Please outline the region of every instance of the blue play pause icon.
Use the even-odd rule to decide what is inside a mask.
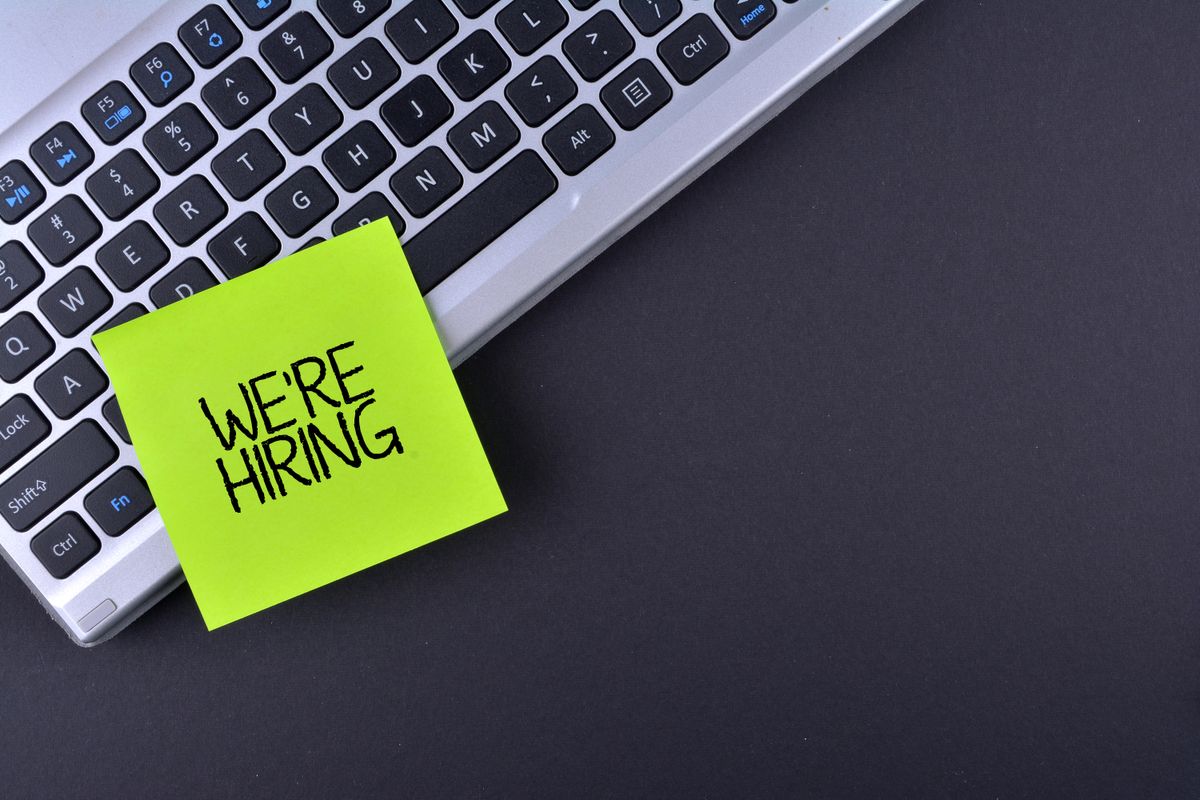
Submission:
[[[16,188],[12,194],[5,197],[5,201],[10,208],[23,204],[30,195],[30,190],[26,184],[22,184]]]

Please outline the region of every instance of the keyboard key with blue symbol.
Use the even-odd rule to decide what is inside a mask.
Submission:
[[[749,39],[774,19],[776,15],[776,9],[773,0],[716,0],[715,9],[737,39]]]
[[[161,42],[136,61],[130,68],[130,76],[150,102],[156,106],[163,106],[172,100],[193,83],[194,73],[173,46],[165,42]]]
[[[30,148],[30,155],[51,183],[60,186],[65,184],[93,163],[94,157],[93,151],[73,125],[64,121],[57,124],[35,141]]]
[[[84,118],[104,143],[111,144],[118,142],[140,125],[145,119],[145,111],[125,85],[117,81],[112,81],[83,104],[81,111]]]
[[[0,170],[0,219],[8,223],[14,223],[22,219],[45,199],[46,195],[42,186],[23,163],[17,160],[13,160],[4,165]]]
[[[179,28],[178,33],[181,42],[201,66],[206,68],[214,66],[239,47],[242,41],[241,35],[228,16],[220,7],[210,4],[202,9]]]
[[[112,475],[86,496],[84,503],[86,510],[108,536],[119,536],[156,506],[143,478],[133,467],[124,467]]]

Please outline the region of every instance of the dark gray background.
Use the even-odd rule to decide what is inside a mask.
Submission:
[[[360,796],[376,792],[417,797],[1178,797],[1200,793],[1200,375],[1200,46],[1200,4],[929,0],[463,366],[458,376],[512,509],[506,516],[209,635],[185,588],[99,650],[75,650],[7,570],[0,574],[0,791],[7,796]]]

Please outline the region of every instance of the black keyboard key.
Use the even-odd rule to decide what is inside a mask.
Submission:
[[[46,197],[45,190],[23,163],[17,160],[11,160],[0,169],[0,219],[7,223],[14,223],[19,221],[44,201]]]
[[[482,14],[495,4],[498,0],[453,0],[463,14],[470,18],[476,18]]]
[[[680,0],[620,0],[620,5],[625,14],[642,34],[649,36],[657,33],[682,13],[682,5]]]
[[[334,221],[331,226],[334,235],[339,235],[387,216],[398,238],[403,235],[405,228],[405,223],[396,210],[380,192],[370,192]]]
[[[26,464],[0,486],[0,512],[14,529],[21,532],[28,530],[116,459],[118,454],[117,448],[94,420],[84,420]]]
[[[133,467],[124,467],[103,481],[84,498],[84,507],[106,535],[114,537],[121,535],[140,519],[154,509],[155,503],[142,476]]]
[[[67,513],[49,525],[31,540],[31,549],[50,575],[57,579],[67,578],[98,553],[101,547],[98,539],[77,514]]]
[[[303,167],[266,196],[265,205],[267,210],[285,232],[292,237],[299,237],[332,211],[338,204],[338,197],[322,176],[312,167]]]
[[[526,123],[535,127],[542,124],[573,99],[577,93],[577,86],[554,56],[545,55],[536,61],[506,86],[505,95],[509,102]]]
[[[185,47],[202,67],[208,68],[216,65],[240,46],[243,38],[228,16],[220,7],[210,4],[193,16],[178,29],[178,36]]]
[[[76,195],[68,195],[53,205],[29,225],[28,234],[30,239],[52,265],[61,266],[74,257],[99,237],[101,230],[100,223]]]
[[[108,218],[114,220],[122,219],[143,202],[159,190],[160,183],[155,173],[138,152],[130,149],[122,151],[86,180],[85,187],[88,193]]]
[[[332,64],[327,73],[329,81],[349,106],[354,109],[361,109],[377,97],[386,89],[395,83],[400,74],[399,66],[377,39],[368,38],[357,45],[348,53]]]
[[[497,13],[496,24],[502,34],[517,52],[523,55],[530,55],[566,26],[569,17],[557,0],[515,0]]]
[[[390,180],[390,186],[410,213],[417,217],[425,216],[456,192],[463,184],[462,175],[438,147],[429,147],[399,170]]]
[[[574,110],[547,131],[543,138],[543,145],[566,175],[575,175],[579,173],[612,147],[615,141],[615,136],[612,130],[593,106],[585,104]]]
[[[260,30],[290,7],[290,0],[230,0],[232,6],[244,23],[252,30]]]
[[[154,206],[154,217],[176,244],[183,245],[191,244],[226,216],[228,207],[207,179],[200,175],[193,175],[169,193]]]
[[[333,51],[332,41],[309,12],[301,12],[294,15],[263,39],[259,47],[260,53],[284,83],[294,83],[306,74]]]
[[[54,342],[36,319],[28,313],[22,312],[13,316],[0,326],[0,379],[10,383],[14,382],[27,374],[54,351]]]
[[[60,122],[36,140],[30,148],[31,157],[51,182],[59,186],[64,185],[89,166],[94,161],[94,152],[82,137],[74,126],[67,122]]]
[[[104,143],[111,144],[118,142],[140,125],[146,119],[144,110],[123,83],[112,81],[85,102],[81,108],[81,113],[89,125]]]
[[[666,80],[648,59],[640,59],[621,72],[601,90],[600,97],[605,106],[624,129],[631,130],[639,126],[666,104],[672,98],[672,89]]]
[[[704,14],[696,14],[660,42],[657,49],[658,55],[680,84],[688,85],[696,81],[728,55],[730,49],[727,41],[710,18]]]
[[[716,10],[733,34],[740,39],[748,39],[772,21],[776,15],[776,8],[773,0],[716,0],[715,5]]]
[[[161,42],[136,61],[130,68],[130,76],[150,102],[156,106],[163,106],[171,101],[191,85],[194,79],[194,73],[175,48],[167,42]]]
[[[102,412],[105,418],[113,429],[126,444],[130,444],[131,440],[116,397],[111,397],[102,404]]]
[[[343,116],[325,90],[317,84],[308,84],[272,112],[269,117],[269,123],[292,153],[299,155],[307,152],[339,126],[343,120]]]
[[[205,103],[225,128],[232,129],[240,126],[272,100],[275,95],[274,87],[255,62],[248,58],[239,58],[203,87],[201,95]]]
[[[150,128],[143,137],[144,145],[164,170],[171,175],[180,174],[216,144],[217,137],[213,128],[193,104],[185,103]]]
[[[570,0],[571,4],[577,9],[582,10],[586,10],[592,7],[599,0]]]
[[[520,131],[496,101],[486,101],[450,129],[447,135],[448,142],[469,169],[475,172],[483,171],[514,146],[520,138]]]
[[[379,115],[403,144],[410,147],[415,146],[451,117],[454,108],[447,96],[429,76],[421,75],[401,88],[395,95],[382,104]]]
[[[161,308],[179,300],[184,299],[218,284],[217,280],[198,258],[188,258],[155,283],[150,290],[150,298],[157,308]]]
[[[564,39],[562,48],[566,56],[586,80],[595,81],[608,72],[634,50],[634,40],[612,11],[605,10],[596,14]]]
[[[50,423],[26,395],[17,395],[0,405],[0,471],[8,468],[48,435],[50,431]]]
[[[0,311],[6,311],[44,280],[44,272],[24,246],[18,242],[12,241],[0,246]]]
[[[555,191],[558,185],[556,178],[538,155],[529,149],[520,153],[409,241],[404,248],[420,290],[426,293],[528,214]]]
[[[456,94],[464,100],[474,99],[509,71],[511,63],[493,36],[485,30],[477,30],[447,52],[438,62],[438,70]]]
[[[413,0],[388,21],[385,27],[386,34],[406,60],[413,64],[419,63],[452,38],[458,30],[458,24],[454,17],[439,0]]]
[[[207,251],[214,262],[228,278],[234,278],[267,264],[281,251],[280,241],[261,218],[253,212],[247,212],[214,237],[207,246]]]
[[[257,192],[284,169],[284,159],[278,150],[259,129],[249,131],[215,157],[212,162],[212,171],[231,196],[238,200],[246,200]]]
[[[77,267],[44,292],[38,300],[38,307],[44,317],[63,336],[74,336],[112,307],[112,295],[88,267]]]
[[[61,419],[67,419],[75,415],[108,386],[108,380],[105,374],[90,356],[83,349],[73,349],[49,367],[34,381],[34,388],[53,413]]]
[[[99,327],[96,329],[95,333],[106,331],[149,313],[145,306],[139,303],[133,303],[125,307]]]
[[[395,161],[395,151],[373,123],[365,120],[356,125],[332,143],[323,153],[323,162],[330,172],[343,188],[352,192],[363,187]]]
[[[391,0],[317,0],[317,7],[328,20],[341,37],[352,37],[390,7]]]
[[[134,222],[97,250],[96,261],[120,291],[129,291],[143,282],[154,272],[167,263],[170,254],[165,244],[147,223],[139,220]]]

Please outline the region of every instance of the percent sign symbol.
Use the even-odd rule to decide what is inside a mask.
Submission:
[[[191,150],[192,146],[188,140],[182,136],[182,130],[180,125],[174,121],[168,121],[163,128],[164,132],[173,140],[177,143],[180,148],[186,152]]]

